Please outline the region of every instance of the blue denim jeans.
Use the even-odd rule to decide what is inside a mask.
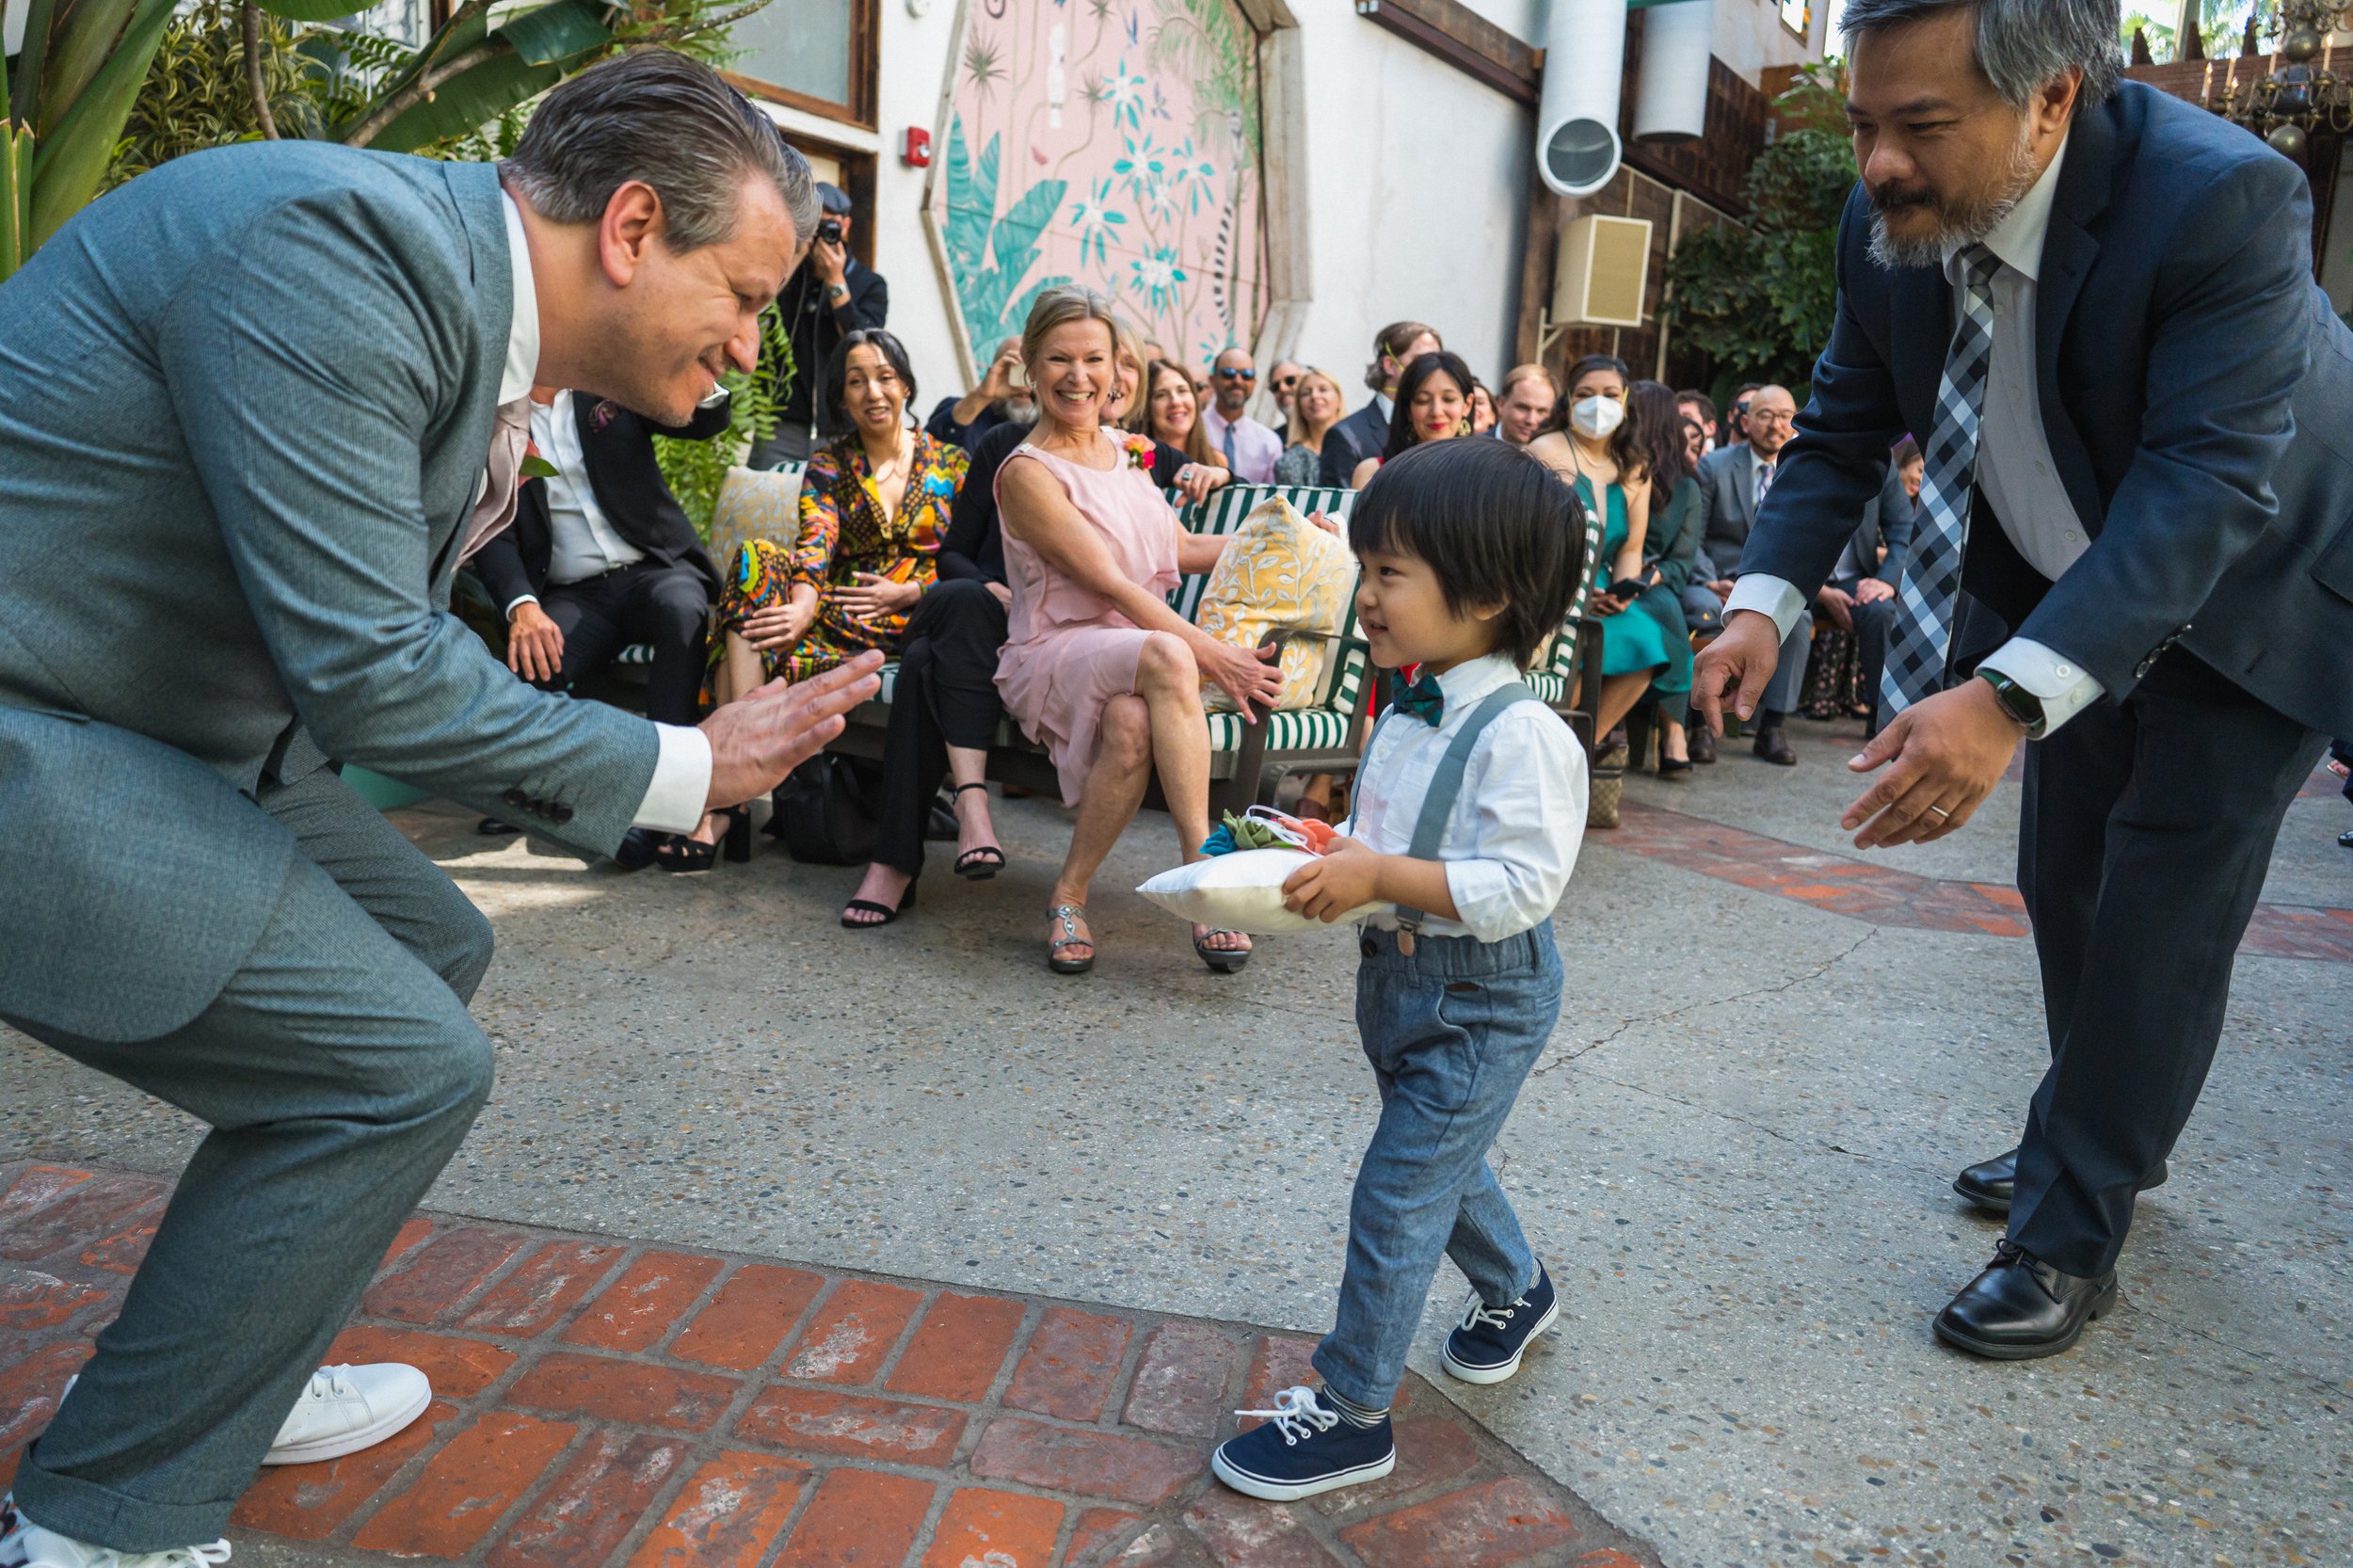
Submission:
[[[1451,1257],[1486,1304],[1506,1306],[1535,1283],[1538,1263],[1485,1158],[1559,1017],[1563,974],[1549,923],[1489,945],[1468,937],[1419,938],[1413,955],[1401,952],[1395,933],[1365,930],[1356,1010],[1363,1044],[1380,1089],[1383,1112],[1354,1186],[1345,1272],[1334,1328],[1312,1358],[1327,1384],[1352,1401],[1385,1407],[1400,1384],[1440,1256]]]

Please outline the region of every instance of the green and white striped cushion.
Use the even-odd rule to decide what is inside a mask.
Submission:
[[[1269,751],[1313,750],[1336,750],[1347,745],[1353,712],[1331,708],[1279,711],[1269,717],[1266,744]],[[1241,746],[1244,726],[1240,713],[1217,712],[1207,715],[1212,752],[1233,752]]]

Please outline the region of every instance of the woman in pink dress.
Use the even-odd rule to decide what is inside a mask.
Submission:
[[[1056,763],[1064,800],[1080,813],[1049,910],[1049,966],[1058,973],[1082,973],[1092,968],[1096,949],[1084,920],[1090,880],[1139,808],[1148,777],[1157,770],[1187,862],[1208,836],[1209,744],[1201,682],[1213,680],[1252,716],[1280,696],[1281,671],[1257,653],[1223,645],[1184,620],[1165,601],[1181,575],[1210,571],[1227,541],[1187,533],[1150,479],[1151,444],[1105,429],[1100,414],[1117,387],[1118,327],[1108,299],[1080,286],[1044,291],[1030,316],[1022,345],[1040,409],[1034,431],[1005,461],[996,479],[1012,604],[996,682],[1008,711]],[[1229,973],[1246,963],[1251,944],[1242,934],[1195,928],[1194,949],[1211,968]]]

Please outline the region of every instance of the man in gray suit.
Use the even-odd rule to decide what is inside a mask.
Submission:
[[[795,689],[776,684],[696,728],[665,727],[519,683],[446,610],[460,556],[509,520],[530,385],[577,387],[666,424],[683,423],[727,364],[752,366],[759,312],[782,287],[810,232],[810,176],[768,121],[705,67],[656,51],[601,65],[552,92],[505,165],[440,164],[292,140],[179,158],[93,203],[0,290],[0,831],[42,857],[0,904],[0,1020],[211,1123],[116,1320],[14,1480],[21,1517],[0,1521],[0,1562],[76,1565],[213,1541],[399,1225],[462,1139],[490,1086],[491,1048],[466,1006],[491,956],[488,925],[437,869],[342,784],[329,759],[360,763],[593,853],[611,853],[632,824],[673,832],[775,785],[875,688],[872,658]]]
[[[1745,401],[1747,441],[1720,449],[1703,458],[1694,472],[1701,486],[1702,542],[1691,591],[1709,590],[1720,602],[1729,595],[1761,497],[1769,490],[1780,453],[1792,433],[1796,408],[1791,392],[1776,385],[1756,388]],[[1801,617],[1782,647],[1778,673],[1756,714],[1755,755],[1777,765],[1794,766],[1797,760],[1784,734],[1783,722],[1797,704],[1812,633],[1811,617]]]

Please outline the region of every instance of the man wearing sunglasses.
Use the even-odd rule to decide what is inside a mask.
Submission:
[[[1211,374],[1212,400],[1203,414],[1205,434],[1211,448],[1222,453],[1237,481],[1253,484],[1269,484],[1283,443],[1274,431],[1243,412],[1257,380],[1253,356],[1241,347],[1229,347],[1217,357]]]

